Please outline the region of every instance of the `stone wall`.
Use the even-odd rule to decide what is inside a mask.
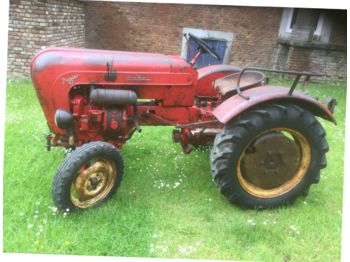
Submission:
[[[74,0],[10,0],[9,21],[8,48],[8,64],[7,68],[9,77],[30,76],[30,65],[32,57],[39,51],[47,47],[52,46],[84,47],[85,42],[85,4]]]

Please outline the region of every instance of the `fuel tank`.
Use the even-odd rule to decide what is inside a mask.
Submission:
[[[71,90],[77,86],[82,86],[101,85],[108,88],[134,90],[139,98],[164,100],[164,106],[188,106],[192,105],[194,97],[194,89],[197,79],[197,72],[185,61],[179,57],[153,53],[128,52],[90,49],[64,48],[48,48],[38,53],[33,59],[31,66],[31,77],[46,118],[51,129],[56,129],[54,122],[54,115],[56,110],[60,109],[69,111],[69,95]],[[59,130],[52,130],[59,133]]]

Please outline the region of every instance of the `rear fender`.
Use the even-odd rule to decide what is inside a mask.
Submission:
[[[329,109],[314,98],[301,92],[294,91],[292,95],[288,94],[290,89],[283,87],[265,86],[254,88],[244,91],[244,96],[250,97],[248,100],[238,95],[235,95],[226,100],[217,107],[215,109],[213,112],[214,116],[222,123],[225,124],[243,112],[255,106],[260,104],[264,104],[274,102],[288,102],[299,106],[306,109],[311,112],[315,115],[330,121],[336,124],[336,121],[332,113]]]

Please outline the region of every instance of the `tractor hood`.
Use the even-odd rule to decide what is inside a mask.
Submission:
[[[53,117],[56,109],[69,110],[69,95],[71,90],[77,86],[89,86],[98,84],[105,86],[115,87],[119,86],[122,89],[132,87],[148,87],[159,88],[166,87],[163,92],[157,92],[162,95],[170,87],[177,87],[186,88],[190,100],[191,99],[190,92],[194,90],[192,87],[196,84],[197,78],[197,72],[185,61],[177,56],[171,56],[159,54],[99,50],[87,49],[64,48],[49,48],[38,53],[34,58],[31,65],[31,76],[37,95],[50,126],[54,127]]]
[[[61,48],[49,48],[39,53],[34,57],[31,69],[32,77],[34,81],[43,73],[55,78],[69,72],[74,72],[84,74],[101,73],[102,78],[92,79],[91,80],[99,83],[103,80],[117,84],[131,85],[138,84],[161,85],[189,85],[193,80],[194,71],[188,63],[179,57],[153,53],[124,52],[120,51],[97,50],[91,49]],[[115,73],[115,78],[106,79],[106,74],[108,70]],[[77,83],[81,81],[76,76]],[[65,81],[65,77],[60,81]]]

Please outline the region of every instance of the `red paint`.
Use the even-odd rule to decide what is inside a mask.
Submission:
[[[198,69],[198,78],[196,92],[197,95],[203,97],[211,97],[213,96],[217,98],[218,94],[217,90],[213,88],[213,81],[233,73],[241,71],[239,67],[227,65],[212,65],[214,66],[203,67],[205,68]]]
[[[216,118],[225,123],[238,114],[255,104],[273,99],[286,98],[286,90],[267,87],[260,87],[244,91],[245,95],[252,96],[251,100],[245,102],[241,97],[235,96],[230,98],[220,105],[221,101],[217,90],[212,89],[214,80],[241,70],[237,67],[224,65],[208,66],[197,71],[188,63],[178,56],[170,56],[159,54],[110,51],[85,49],[51,48],[43,51],[35,56],[31,65],[32,80],[50,129],[54,134],[52,141],[53,145],[69,147],[69,137],[73,135],[75,147],[91,141],[107,141],[120,148],[131,136],[135,130],[135,113],[138,125],[174,125],[216,120]],[[91,88],[99,88],[121,90],[130,90],[136,93],[138,99],[137,114],[134,105],[114,106],[96,106],[90,100],[89,95]],[[206,132],[194,127],[183,128],[174,134],[174,139],[181,143],[185,152],[189,152],[192,147],[210,142],[215,136],[211,130],[219,130],[224,126],[219,123],[206,126]],[[72,113],[74,120],[73,130],[62,130],[56,126],[54,118],[57,109],[65,110]],[[316,101],[309,97],[296,93],[296,99],[315,105],[328,118],[332,120],[332,115]]]
[[[331,112],[324,106],[315,99],[300,92],[294,91],[292,96],[288,96],[289,88],[269,86],[262,86],[254,88],[244,91],[244,96],[249,97],[249,101],[237,95],[231,97],[226,100],[212,112],[221,123],[225,124],[238,115],[244,111],[258,104],[269,102],[278,101],[288,101],[292,103],[301,103],[310,108],[310,111],[313,111],[314,114],[321,116],[335,123],[336,122]]]

